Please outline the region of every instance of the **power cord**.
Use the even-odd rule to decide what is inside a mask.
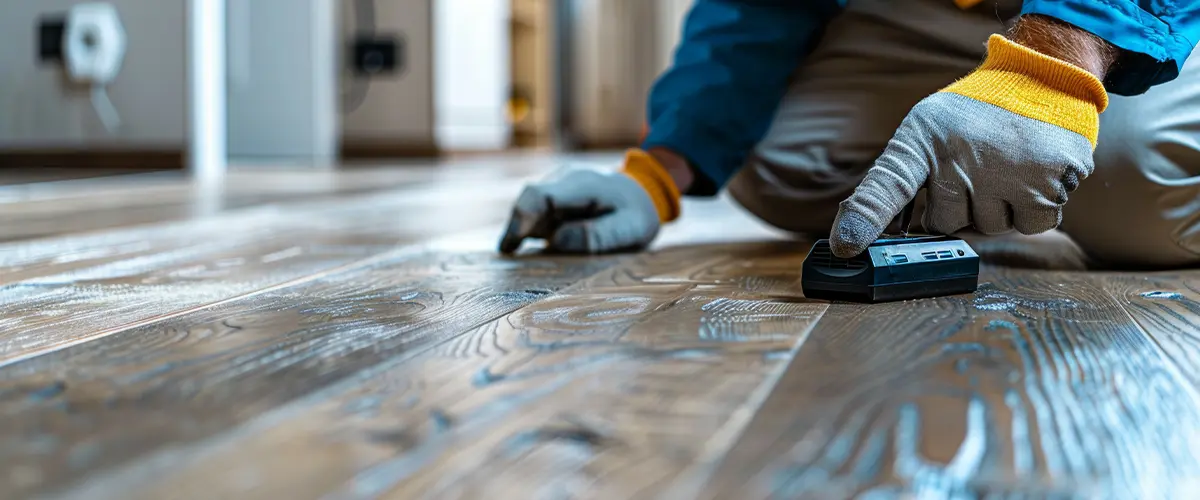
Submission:
[[[91,100],[98,117],[105,128],[110,134],[116,133],[121,124],[121,119],[118,110],[116,109],[108,95],[106,86],[102,84],[96,83],[91,87]]]
[[[375,0],[353,0],[355,21],[353,31],[356,37],[373,36],[376,31],[376,7]],[[349,90],[342,94],[343,113],[348,114],[357,110],[365,103],[372,79],[352,76],[349,82]]]

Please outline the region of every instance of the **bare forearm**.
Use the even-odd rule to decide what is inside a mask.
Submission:
[[[1095,35],[1050,17],[1038,15],[1025,15],[1019,20],[1009,33],[1008,39],[1044,54],[1073,64],[1104,80],[1119,54],[1118,49]]]

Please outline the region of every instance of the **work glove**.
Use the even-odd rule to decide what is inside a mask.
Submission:
[[[833,254],[843,258],[855,257],[873,243],[902,209],[924,188],[927,204],[922,221],[925,231],[936,234],[953,234],[970,226],[987,235],[1015,231],[1032,235],[1052,230],[1062,222],[1062,211],[1070,193],[1092,173],[1099,118],[1109,102],[1102,82],[1085,70],[1010,41],[998,34],[989,38],[987,58],[974,72],[920,102],[910,111],[883,152],[852,195],[841,203],[830,237]]]
[[[514,253],[526,238],[547,239],[547,249],[556,252],[593,254],[642,249],[652,242],[663,224],[677,218],[680,211],[680,194],[669,174],[654,157],[642,150],[629,150],[626,155],[622,170],[615,172],[600,172],[589,170],[571,170],[550,179],[527,186],[518,198],[500,245],[501,253]]]

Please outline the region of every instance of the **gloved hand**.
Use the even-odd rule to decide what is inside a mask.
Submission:
[[[569,171],[559,177],[527,186],[519,197],[499,246],[502,253],[514,253],[526,238],[546,239],[550,250],[568,253],[603,253],[644,248],[655,238],[662,224],[678,218],[680,194],[669,174],[650,154],[640,150],[629,150],[621,172],[604,173],[587,170]]]
[[[1037,234],[1057,228],[1067,196],[1094,170],[1093,155],[1097,139],[1099,116],[1109,104],[1102,81],[1085,70],[1010,41],[997,34],[989,39],[987,58],[978,69],[952,85],[922,100],[910,111],[883,152],[851,197],[841,203],[830,238],[833,254],[846,259],[861,253],[882,234],[886,227],[923,186],[926,190],[927,204],[922,221],[926,232],[952,234],[970,226],[987,235],[1016,230],[1024,234]]]

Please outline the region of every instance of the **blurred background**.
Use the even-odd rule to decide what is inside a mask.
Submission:
[[[333,169],[358,163],[533,149],[567,151],[622,148],[636,144],[642,129],[646,91],[669,61],[689,0],[111,0],[105,3],[64,0],[9,0],[0,4],[0,30],[7,42],[0,47],[0,166],[5,183],[161,169],[182,171],[246,166]]]

